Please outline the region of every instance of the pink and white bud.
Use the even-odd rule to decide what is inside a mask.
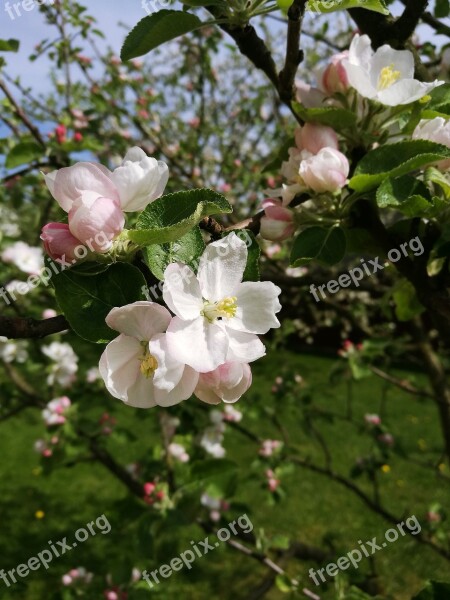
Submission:
[[[43,319],[47,319],[52,318],[57,316],[57,312],[53,309],[45,309],[42,313],[42,317]]]
[[[349,87],[349,82],[346,70],[342,62],[343,60],[348,58],[349,53],[346,51],[332,56],[330,62],[321,75],[319,79],[319,84],[325,92],[331,95],[335,93],[345,93]]]
[[[365,414],[364,419],[367,424],[377,426],[381,424],[381,418],[376,414]]]
[[[109,198],[101,197],[95,192],[84,191],[81,195],[74,203],[69,212],[69,227],[72,234],[81,242],[92,248],[95,252],[104,253],[110,249],[112,242],[123,230],[125,222],[124,214],[118,202]],[[101,233],[102,240],[99,239]]]
[[[322,148],[319,153],[304,160],[300,164],[299,173],[306,185],[316,193],[332,192],[336,192],[345,186],[350,168],[349,163],[345,155],[334,148]]]
[[[250,366],[246,363],[228,362],[207,373],[201,373],[194,394],[202,401],[211,404],[218,404],[222,401],[228,403],[236,402],[250,387],[252,380],[252,376]]]
[[[264,239],[272,241],[283,241],[293,236],[296,228],[294,218],[294,212],[288,208],[283,207],[281,199],[270,198],[264,201],[263,206],[265,214],[260,223],[260,234]]]
[[[40,238],[43,242],[45,250],[49,257],[58,262],[64,259],[68,261],[76,260],[75,249],[80,246],[80,241],[71,232],[68,224],[51,222],[43,227]]]
[[[310,123],[306,123],[303,127],[298,127],[295,132],[295,139],[297,147],[301,150],[306,150],[314,155],[324,148],[330,147],[338,150],[338,138],[336,132],[330,127],[323,125]]]

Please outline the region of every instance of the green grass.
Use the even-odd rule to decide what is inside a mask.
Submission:
[[[62,597],[56,592],[62,574],[71,568],[82,565],[93,571],[109,571],[116,573],[122,561],[126,572],[130,565],[146,568],[158,563],[151,548],[146,552],[136,545],[136,520],[142,517],[142,509],[136,501],[129,499],[126,488],[98,464],[86,462],[67,468],[57,468],[46,475],[39,466],[39,458],[33,451],[34,440],[43,434],[43,426],[39,413],[29,411],[0,425],[2,448],[0,468],[0,511],[2,524],[0,532],[0,568],[11,569],[48,546],[47,541],[73,537],[74,531],[105,512],[113,528],[109,535],[92,537],[70,553],[53,562],[48,571],[38,570],[8,591],[0,580],[0,597],[6,599],[39,600]],[[239,484],[233,501],[246,505],[256,531],[263,529],[267,535],[286,535],[301,542],[325,548],[331,540],[338,556],[358,547],[358,540],[380,539],[391,525],[365,507],[359,499],[333,481],[299,467],[282,477],[282,486],[286,496],[282,503],[273,504],[264,488],[263,466],[256,467],[257,447],[238,432],[230,430],[226,439],[227,456],[238,463]],[[268,420],[261,417],[258,408],[275,404],[270,389],[276,376],[284,369],[301,374],[308,384],[318,386],[314,396],[315,405],[344,416],[347,408],[347,388],[345,382],[329,384],[327,373],[335,361],[285,352],[277,352],[255,365],[253,389],[239,402],[245,413],[242,423],[261,436],[280,438]],[[178,572],[159,586],[157,596],[168,599],[184,597],[201,600],[213,597],[225,600],[250,598],[250,593],[268,574],[266,567],[223,547],[196,562],[192,570]],[[384,587],[384,594],[399,600],[409,600],[428,579],[450,579],[448,562],[406,536],[374,555],[374,566]],[[379,475],[383,503],[387,509],[403,518],[415,514],[422,524],[431,502],[448,503],[448,484],[428,470],[396,454],[389,462],[391,471]],[[441,447],[441,440],[435,407],[391,387],[387,396],[385,421],[400,447],[417,461],[438,460]],[[103,406],[93,406],[93,412],[112,411],[122,427],[132,430],[137,439],[110,443],[123,465],[134,460],[139,454],[150,453],[156,442],[155,429],[156,413],[134,411],[103,395]],[[334,470],[347,476],[357,457],[368,453],[372,444],[369,436],[342,419],[332,423],[321,422],[318,429],[329,442]],[[364,413],[379,412],[384,383],[370,377],[353,386],[353,419],[362,424]],[[278,399],[277,414],[283,415],[292,443],[319,464],[323,464],[323,458],[317,446],[301,426],[297,410]],[[332,584],[318,588],[308,578],[308,570],[318,564],[290,560],[288,573],[326,600],[336,598]],[[167,543],[178,542],[170,557],[190,547],[190,540],[203,540],[202,531],[194,525],[181,525],[171,530]],[[354,581],[371,571],[370,560],[364,559],[359,569],[344,572]],[[273,588],[265,597],[276,600],[287,596]],[[34,514],[41,509],[46,516],[39,520]],[[365,480],[356,480],[366,490],[370,489]],[[178,415],[181,409],[175,406],[170,413]],[[85,598],[102,598],[96,593]]]

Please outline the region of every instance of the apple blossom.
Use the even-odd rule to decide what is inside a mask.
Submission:
[[[296,144],[299,150],[305,150],[313,154],[317,154],[322,148],[330,147],[338,150],[339,147],[337,134],[332,128],[321,124],[307,123],[301,127],[298,127],[295,132],[295,138]]]
[[[110,176],[119,193],[122,210],[126,212],[142,211],[150,203],[161,196],[168,181],[169,174],[167,165],[163,162],[147,156],[144,151],[137,147],[133,147],[126,154],[121,165],[113,171]]]
[[[64,424],[66,420],[65,414],[71,405],[71,400],[66,396],[62,396],[64,397],[56,398],[48,403],[46,407],[42,412],[42,416],[47,426],[60,425]]]
[[[432,141],[450,148],[450,120],[440,117],[436,117],[432,119],[424,119],[419,122],[412,135],[412,139],[420,139]],[[450,159],[440,161],[436,164],[440,169],[445,170],[450,169]]]
[[[356,34],[350,46],[348,58],[343,59],[342,63],[346,71],[350,85],[362,96],[379,102],[388,106],[395,106],[409,104],[422,98],[444,82],[436,80],[431,83],[425,83],[414,79],[414,56],[409,50],[395,50],[388,45],[383,45],[374,52],[371,47],[371,42],[369,36]]]
[[[336,192],[340,189],[345,186],[350,168],[348,160],[345,155],[333,148],[323,148],[315,155],[311,156],[300,163],[299,174],[308,187],[317,193],[330,192]]]
[[[75,353],[70,345],[66,343],[52,342],[51,344],[40,347],[43,354],[55,362],[51,367],[47,380],[48,385],[53,385],[56,383],[63,387],[67,387],[71,385],[75,379],[78,368],[78,357]]]
[[[126,220],[118,202],[109,198],[103,197],[94,192],[88,191],[83,191],[79,197],[73,203],[68,216],[70,232],[83,244],[89,245],[95,251],[101,253],[106,252],[110,249],[112,242],[122,231]],[[99,231],[103,234],[101,240],[99,240]]]
[[[76,257],[74,253],[75,249],[80,246],[80,240],[75,237],[71,232],[68,224],[52,222],[43,227],[40,239],[43,241],[45,250],[49,257],[58,262],[62,260],[75,261]]]
[[[236,402],[250,387],[252,380],[251,370],[248,364],[244,363],[227,363],[221,365],[211,372],[200,374],[197,386],[194,393],[200,400],[210,404],[218,404],[222,401],[227,402]],[[224,418],[221,412],[221,418]]]
[[[335,93],[345,93],[349,87],[349,83],[347,73],[343,64],[344,59],[348,59],[349,51],[345,51],[343,52],[332,56],[328,65],[319,76],[319,85],[322,90],[331,95]]]
[[[165,332],[171,320],[171,315],[167,309],[155,303],[144,301],[139,301],[132,304],[112,309],[106,317],[107,325],[121,334],[108,344],[100,359],[99,369],[109,393],[129,405],[140,408],[149,408],[157,405],[164,406],[171,406],[189,398],[192,394],[198,381],[198,374],[183,362],[176,359],[169,350]]]
[[[381,424],[381,418],[376,414],[365,414],[364,419],[367,424],[377,426]]]
[[[260,234],[264,239],[272,241],[281,241],[291,238],[295,232],[294,212],[288,208],[283,207],[281,199],[268,198],[263,203],[263,208],[266,215],[260,219]]]
[[[189,455],[186,451],[185,447],[183,445],[176,443],[171,443],[168,447],[168,454],[172,457],[180,462],[184,463],[189,461]]]
[[[39,274],[44,266],[44,256],[41,248],[37,247],[33,247],[21,241],[17,241],[6,248],[1,255],[1,259],[6,263],[12,263],[23,272],[34,275]]]
[[[227,362],[251,362],[265,355],[265,349],[257,334],[265,334],[270,328],[281,326],[275,315],[281,308],[278,298],[281,290],[271,282],[242,282],[248,254],[246,243],[233,232],[224,238],[208,245],[200,259],[197,277],[189,266],[179,263],[171,264],[166,268],[163,295],[166,304],[175,314],[167,330],[168,348],[175,358],[202,373],[208,373]]]
[[[27,343],[26,341],[18,341],[10,340],[4,336],[0,336],[0,359],[6,363],[11,363],[15,361],[19,363],[24,363],[28,360]]]

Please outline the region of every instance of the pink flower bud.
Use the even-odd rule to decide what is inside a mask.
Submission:
[[[69,212],[69,227],[72,234],[81,242],[97,252],[102,253],[106,252],[110,249],[112,241],[122,232],[125,222],[124,215],[118,202],[114,200],[100,196],[94,192],[86,191],[74,202],[72,207]],[[98,239],[102,233],[102,240]]]
[[[201,373],[194,394],[201,400],[210,404],[218,404],[222,401],[227,402],[236,402],[249,388],[252,381],[252,377],[251,370],[248,364],[243,363],[228,362],[207,373]]]
[[[144,494],[147,496],[151,495],[154,491],[156,487],[154,483],[150,482],[148,482],[143,485]]]
[[[80,241],[70,232],[69,225],[65,224],[52,222],[43,227],[40,238],[43,241],[45,250],[49,257],[56,261],[60,262],[64,259],[70,262],[77,259],[74,252],[80,245]]]
[[[83,135],[79,132],[75,132],[73,136],[73,140],[78,143],[80,143],[83,139]]]
[[[350,167],[346,156],[334,148],[328,147],[320,150],[318,154],[310,157],[302,161],[300,165],[299,173],[306,185],[314,191],[318,193],[329,192],[336,192],[345,186],[349,172]]]
[[[381,419],[378,415],[374,414],[366,414],[364,417],[365,422],[368,424],[372,425],[377,426],[381,424]]]
[[[272,241],[282,241],[292,237],[295,232],[294,214],[292,210],[283,207],[281,199],[268,199],[263,202],[263,207],[266,215],[261,219],[260,228],[260,234],[264,239]]]
[[[57,316],[57,312],[53,309],[45,309],[42,314],[42,318],[45,319],[53,318],[53,317]]]
[[[68,586],[71,585],[72,581],[72,579],[70,575],[68,574],[66,574],[62,576],[62,582],[64,586]]]
[[[348,58],[348,51],[346,51],[332,56],[329,64],[325,69],[322,74],[320,81],[321,86],[324,91],[331,95],[338,92],[341,93],[345,93],[349,87],[349,83],[347,73],[343,64],[343,60]]]
[[[301,150],[306,150],[314,155],[324,148],[333,148],[338,150],[338,138],[336,132],[330,127],[318,124],[307,123],[302,127],[297,128],[295,132],[295,139],[297,147]]]

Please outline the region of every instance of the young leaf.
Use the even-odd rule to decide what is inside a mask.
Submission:
[[[6,51],[17,52],[19,48],[20,44],[19,40],[14,39],[10,39],[6,40],[0,39],[0,51]]]
[[[126,305],[145,298],[143,294],[146,284],[144,277],[136,267],[125,263],[116,263],[109,266],[107,270],[99,273],[94,277],[86,275],[86,267],[83,268],[82,273],[77,273],[77,267],[63,271],[53,277],[52,282],[55,289],[57,302],[74,331],[82,338],[95,343],[105,343],[119,335],[105,324],[105,318],[113,307]]]
[[[340,10],[345,10],[353,8],[362,8],[380,13],[388,16],[389,11],[384,0],[309,0],[307,7],[308,10],[321,13],[328,13]]]
[[[35,142],[30,141],[28,142],[22,142],[13,147],[6,158],[5,165],[8,169],[14,168],[23,164],[29,163],[41,157],[44,153],[44,149],[40,145]]]
[[[346,239],[344,231],[339,227],[334,227],[327,229],[318,226],[314,226],[304,230],[295,239],[293,245],[290,259],[291,265],[295,267],[304,265],[315,259],[330,266],[340,262],[345,255],[346,247]]]
[[[409,175],[405,175],[396,179],[388,178],[381,184],[377,191],[376,197],[377,203],[380,208],[396,208],[411,217],[418,216],[428,209],[432,207],[430,194],[424,183]]]
[[[358,192],[369,191],[376,188],[388,177],[396,177],[407,174],[415,170],[440,160],[450,158],[450,148],[425,140],[411,140],[383,146],[377,148],[368,153],[358,164],[354,175],[349,183],[350,188]]]
[[[121,60],[126,61],[144,55],[160,45],[199,28],[205,25],[198,17],[188,12],[169,10],[161,10],[154,14],[147,16],[140,20],[128,35],[123,45],[121,52]]]
[[[305,121],[329,126],[338,130],[341,130],[352,126],[356,123],[357,115],[353,112],[342,108],[332,107],[306,108],[301,104],[294,101],[293,106],[297,114]]]
[[[137,230],[128,232],[129,238],[136,243],[143,246],[153,244],[161,244],[178,240],[199,223],[202,218],[212,215],[232,212],[231,206],[221,194],[208,189],[197,189],[170,194],[162,197],[150,204],[140,216],[137,223]]]
[[[429,103],[426,106],[422,113],[422,118],[433,118],[436,116],[441,116],[445,117],[450,115],[450,84],[447,83],[436,88],[430,93],[431,99]]]
[[[164,272],[169,264],[179,261],[189,266],[196,272],[197,261],[205,249],[205,244],[199,227],[197,225],[177,241],[160,244],[156,244],[146,247],[143,251],[144,259],[154,276],[161,280],[164,280]]]

